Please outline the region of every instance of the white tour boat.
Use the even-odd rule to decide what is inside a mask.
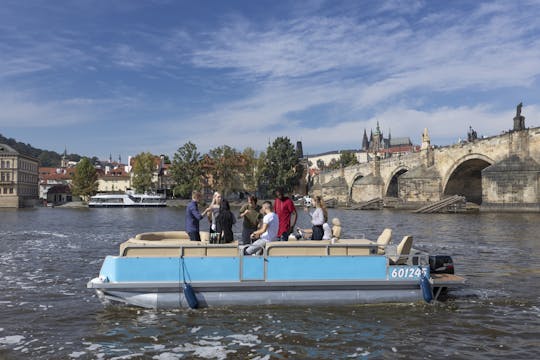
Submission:
[[[166,200],[163,195],[155,194],[138,194],[129,191],[124,194],[100,194],[92,196],[88,204],[89,207],[166,207]]]

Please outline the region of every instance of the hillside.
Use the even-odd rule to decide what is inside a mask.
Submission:
[[[7,138],[0,134],[0,142],[8,145],[17,151],[22,154],[28,155],[38,159],[40,163],[39,166],[54,167],[60,166],[61,158],[61,154],[57,153],[57,152],[35,148],[29,144],[19,142],[12,138]],[[70,154],[66,157],[70,160],[79,161],[81,156],[76,154]]]

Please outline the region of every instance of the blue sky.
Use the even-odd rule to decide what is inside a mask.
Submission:
[[[465,137],[470,125],[481,135],[490,136],[511,128],[516,105],[522,100],[527,127],[540,126],[540,1],[531,1],[269,1],[122,1],[118,0],[36,1],[3,0],[0,12],[0,133],[37,147],[103,158],[134,155],[144,151],[172,156],[186,141],[194,142],[202,153],[221,145],[262,150],[277,136],[287,136],[294,142],[301,140],[307,153],[360,147],[364,129],[371,130],[378,120],[384,133],[396,137],[409,136],[416,144],[421,142],[421,133],[427,126],[433,144],[446,145]]]

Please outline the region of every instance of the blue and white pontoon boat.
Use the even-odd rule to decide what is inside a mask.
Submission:
[[[388,228],[377,241],[362,239],[339,239],[316,241],[306,240],[268,243],[260,255],[246,256],[236,243],[226,244],[212,244],[208,242],[208,233],[201,232],[202,242],[191,242],[184,231],[157,232],[140,234],[121,244],[119,256],[107,256],[97,277],[88,282],[87,287],[96,290],[99,297],[104,303],[122,303],[149,308],[163,308],[194,307],[189,297],[196,296],[196,306],[259,305],[285,304],[290,305],[328,305],[385,302],[406,302],[437,299],[443,289],[463,286],[464,279],[453,274],[453,263],[449,256],[434,257],[412,249],[412,237],[406,236],[398,246],[387,245],[392,234]],[[185,292],[186,285],[190,289],[191,295]]]

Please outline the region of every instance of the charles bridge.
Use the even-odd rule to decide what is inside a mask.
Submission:
[[[423,133],[421,151],[380,159],[376,157],[372,161],[317,175],[310,192],[315,195],[320,194],[326,199],[336,199],[339,205],[352,205],[380,198],[399,207],[417,208],[446,198],[452,195],[464,196],[467,202],[478,204],[481,211],[540,211],[540,127],[527,129],[521,111],[521,103],[517,110],[513,129],[496,136],[472,140],[445,147],[435,147],[431,146],[427,129]]]

